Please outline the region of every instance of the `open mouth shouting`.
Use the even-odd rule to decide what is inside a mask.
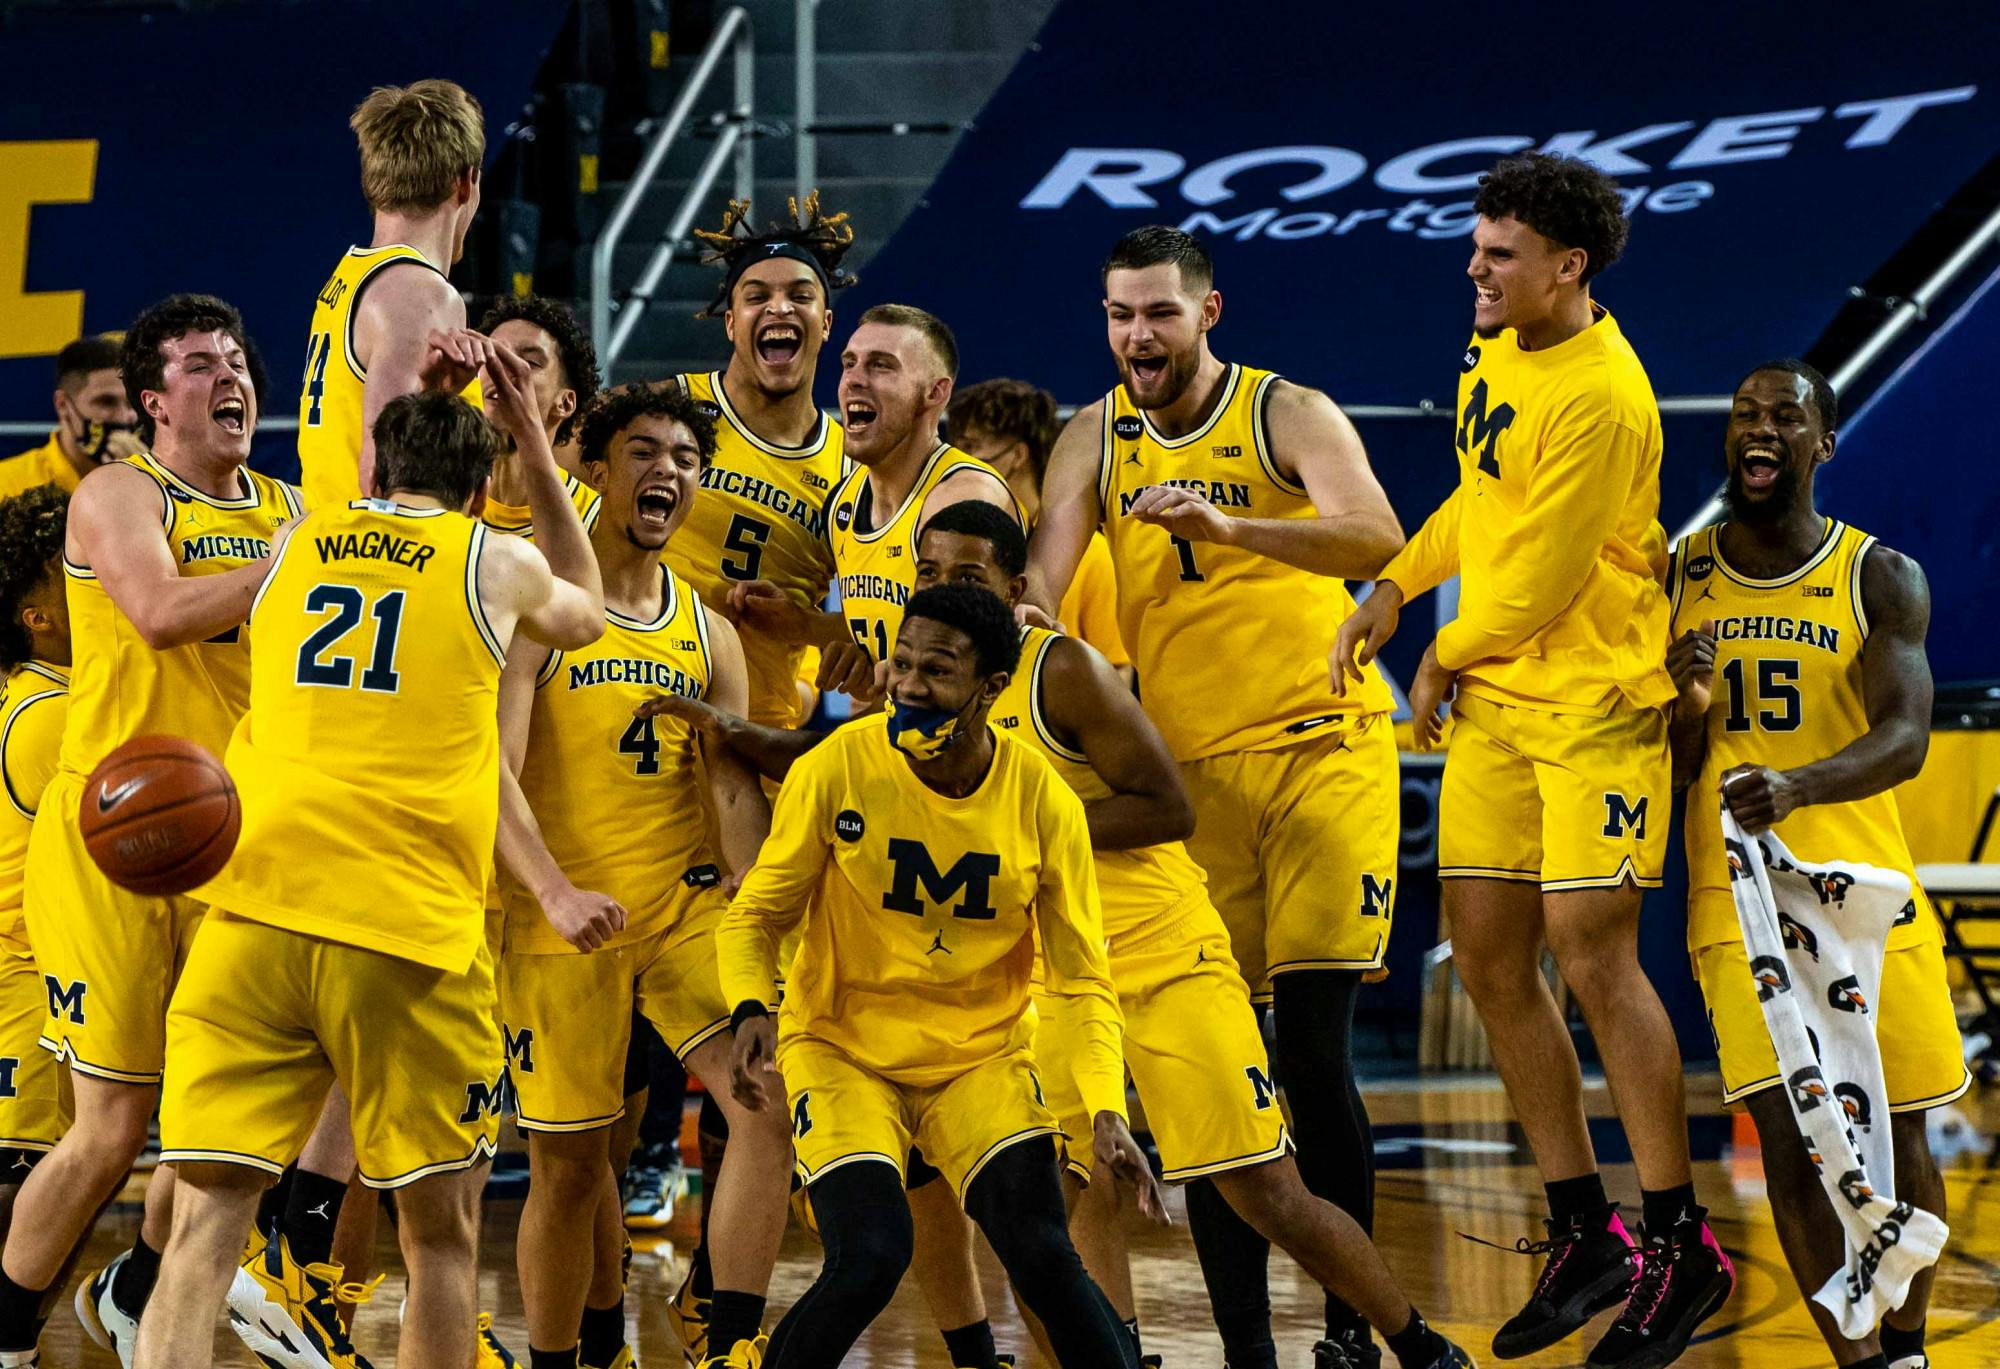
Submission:
[[[758,358],[766,364],[775,367],[787,366],[799,357],[803,348],[803,335],[797,323],[780,322],[768,325],[756,335],[755,348]]]
[[[842,413],[843,425],[848,438],[864,435],[871,431],[880,414],[872,402],[862,399],[850,399],[844,403]]]
[[[678,492],[671,482],[662,481],[643,485],[635,496],[635,512],[639,526],[666,532],[678,502]]]
[[[1783,455],[1777,447],[1767,442],[1753,441],[1745,444],[1738,450],[1738,479],[1743,488],[1751,492],[1768,492],[1778,481],[1784,468]]]
[[[1166,376],[1169,366],[1169,357],[1164,353],[1139,356],[1130,356],[1127,363],[1134,381],[1144,387],[1149,388],[1157,384]]]
[[[247,418],[245,402],[240,397],[232,396],[219,401],[211,411],[212,420],[225,431],[234,436],[241,436],[246,430]]]

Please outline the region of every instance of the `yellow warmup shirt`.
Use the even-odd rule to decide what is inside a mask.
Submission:
[[[729,403],[720,371],[677,376],[683,391],[715,419],[716,451],[701,473],[700,492],[664,554],[665,562],[709,603],[724,605],[731,584],[760,579],[776,584],[801,606],[818,608],[834,572],[825,515],[829,493],[846,472],[843,430],[823,413],[808,440],[795,448],[771,442],[757,435]],[[804,650],[745,628],[740,634],[748,674],[750,719],[764,725],[793,729],[802,719],[796,682]]]
[[[299,410],[298,447],[304,496],[309,507],[338,507],[368,492],[359,489],[359,461],[365,433],[363,420],[366,371],[354,347],[355,310],[364,291],[381,271],[405,261],[442,275],[446,274],[414,247],[398,244],[376,248],[350,247],[315,299]],[[483,396],[476,378],[460,395],[475,407],[483,407]]]
[[[29,837],[44,788],[56,772],[61,739],[68,710],[69,673],[66,668],[32,659],[15,668],[0,687],[0,789],[4,790],[5,803],[0,805],[0,951],[20,955],[30,954],[24,923],[23,898]]]
[[[954,800],[927,788],[888,740],[883,717],[852,722],[794,764],[779,794],[770,835],[721,924],[716,944],[726,1002],[768,1001],[783,934],[803,917],[802,942],[786,983],[779,1030],[827,1042],[867,1069],[908,1087],[937,1086],[1026,1045],[1033,1034],[1026,1016],[1038,933],[1046,976],[1041,992],[1068,1001],[1076,1035],[1067,1053],[1089,1110],[1123,1112],[1121,1020],[1109,978],[1087,826],[1081,803],[1031,748],[995,731],[992,767],[973,794]]]
[[[606,634],[586,648],[554,652],[537,676],[527,747],[519,778],[551,855],[573,884],[614,897],[628,912],[626,927],[605,944],[615,946],[663,931],[688,885],[720,884],[720,868],[708,850],[706,777],[689,727],[668,717],[634,719],[636,705],[665,692],[696,699],[706,697],[713,674],[706,619],[700,600],[687,585],[662,567],[665,600],[658,616],[645,623],[608,611]],[[507,914],[507,948],[526,953],[575,953],[548,921],[535,897],[503,867],[499,882]]]
[[[185,737],[220,756],[250,697],[250,657],[240,628],[231,628],[206,641],[159,650],[149,645],[99,582],[92,570],[65,559],[66,593],[72,636],[71,706],[59,763],[64,772],[85,778],[109,752],[138,735],[169,734]],[[126,459],[159,486],[162,522],[172,554],[184,577],[226,573],[270,555],[273,532],[302,512],[297,489],[245,468],[238,473],[246,493],[235,499],[216,499],[193,488],[148,453]]]
[[[43,445],[17,454],[0,461],[0,499],[9,498],[44,484],[54,483],[66,492],[74,492],[82,477],[61,449],[58,435],[53,431]]]
[[[1690,891],[1689,948],[1741,940],[1719,823],[1719,777],[1742,763],[1789,770],[1833,755],[1869,731],[1861,659],[1869,628],[1862,600],[1862,565],[1875,538],[1829,518],[1821,545],[1800,569],[1777,579],[1759,581],[1729,567],[1713,526],[1685,538],[1675,554],[1670,584],[1674,636],[1713,620],[1716,639],[1714,690],[1706,722],[1706,754],[1701,772],[1686,792],[1685,841]],[[1856,801],[1802,806],[1772,829],[1802,859],[1859,862],[1896,870],[1910,876],[1914,902],[1888,934],[1890,950],[1921,943],[1938,935],[1934,914],[1918,882],[1893,792],[1885,791]]]
[[[1282,747],[1330,721],[1392,710],[1393,699],[1378,670],[1369,668],[1365,684],[1341,697],[1330,690],[1327,661],[1334,631],[1354,607],[1346,584],[1240,548],[1185,541],[1129,515],[1134,500],[1153,485],[1191,489],[1231,516],[1305,520],[1319,516],[1303,486],[1282,474],[1269,448],[1264,421],[1265,405],[1278,376],[1232,364],[1210,418],[1179,439],[1163,436],[1120,385],[1104,399],[1099,479],[1105,531],[1116,573],[1120,629],[1137,669],[1143,701],[1177,760],[1183,762],[1231,752]]]
[[[1436,637],[1437,659],[1469,694],[1541,711],[1605,715],[1621,700],[1637,708],[1661,705],[1675,696],[1666,668],[1665,536],[1658,519],[1662,434],[1652,388],[1638,358],[1610,315],[1599,309],[1593,325],[1555,347],[1525,352],[1512,329],[1469,344],[1458,388],[1458,487],[1382,573],[1412,599],[1455,574],[1461,576],[1458,615]]]
[[[512,505],[497,503],[489,498],[480,513],[480,521],[493,531],[533,539],[531,511],[528,505]],[[594,526],[601,503],[600,493],[565,471],[562,476],[565,489],[586,530]]]
[[[1108,542],[1101,532],[1093,532],[1071,583],[1059,606],[1058,617],[1065,630],[1097,649],[1114,666],[1129,666],[1132,662],[1119,628],[1116,578]]]
[[[930,454],[903,503],[893,511],[874,510],[865,467],[855,466],[835,489],[829,501],[828,537],[837,574],[841,611],[857,643],[878,662],[887,659],[915,584],[918,523],[927,500],[939,485],[962,470],[984,471],[1005,489],[1004,479],[988,464],[942,442]]]
[[[195,895],[219,908],[270,925],[462,974],[484,940],[484,894],[493,864],[499,794],[498,682],[506,644],[495,637],[478,594],[478,567],[488,530],[457,512],[358,500],[345,507],[316,510],[287,543],[252,607],[252,705],[231,740],[226,761],[241,794],[244,821],[235,854],[223,872]]]
[[[1132,936],[1151,924],[1173,921],[1205,887],[1206,875],[1179,841],[1121,850],[1094,849],[1093,858],[1106,938],[1115,942]],[[1063,638],[1048,630],[1031,627],[1023,630],[1021,664],[988,715],[993,723],[1038,752],[1085,805],[1111,798],[1114,792],[1090,765],[1084,755],[1061,742],[1043,712],[1043,671],[1050,649]]]

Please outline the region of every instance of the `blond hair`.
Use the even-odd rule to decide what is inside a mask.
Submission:
[[[355,110],[349,122],[359,141],[363,191],[373,211],[380,213],[429,211],[451,199],[458,177],[482,164],[485,147],[482,110],[477,100],[455,82],[429,78],[404,87],[377,87]]]

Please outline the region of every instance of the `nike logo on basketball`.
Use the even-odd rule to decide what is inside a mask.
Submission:
[[[96,799],[99,814],[107,813],[140,787],[142,780],[134,779],[125,782],[113,788],[100,792]]]

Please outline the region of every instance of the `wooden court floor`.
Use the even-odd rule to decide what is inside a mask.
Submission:
[[[1489,1335],[1528,1296],[1539,1262],[1460,1239],[1459,1231],[1503,1243],[1539,1232],[1540,1188],[1496,1084],[1471,1080],[1367,1089],[1380,1160],[1376,1233],[1400,1279],[1431,1317],[1490,1366]],[[1798,1369],[1830,1363],[1789,1280],[1763,1195],[1755,1150],[1715,1105],[1715,1082],[1691,1078],[1698,1186],[1739,1272],[1738,1290],[1717,1324],[1679,1363],[1690,1369]],[[1946,1162],[1951,1233],[1928,1326],[1935,1369],[2000,1367],[2000,1170],[1988,1164],[2000,1126],[2000,1089],[1958,1105],[1975,1133],[1970,1150]],[[1131,1224],[1134,1274],[1147,1349],[1165,1355],[1168,1369],[1216,1369],[1222,1360],[1185,1224],[1158,1231],[1134,1218]],[[691,1200],[661,1236],[641,1239],[633,1264],[627,1316],[643,1365],[674,1369],[682,1362],[664,1322],[663,1305],[676,1286],[696,1226]],[[946,1369],[947,1361],[915,1287],[907,1285],[848,1361],[851,1365]],[[511,1243],[519,1200],[489,1201],[482,1255],[482,1305],[495,1312],[503,1339],[527,1363]],[[1275,1254],[1270,1267],[1274,1316],[1285,1369],[1308,1369],[1319,1309],[1318,1290]],[[357,1329],[357,1346],[381,1369],[392,1364],[401,1268],[385,1223],[381,1266],[390,1273]],[[773,1317],[810,1283],[818,1266],[818,1246],[794,1226],[772,1288]],[[116,1360],[86,1343],[66,1305],[51,1324],[42,1349],[46,1366],[114,1366]],[[982,1271],[1000,1348],[1036,1362],[997,1265],[982,1251]],[[138,1212],[138,1182],[99,1227],[88,1270],[130,1241]],[[1510,1363],[1540,1367],[1581,1366],[1600,1324],[1542,1355]],[[1605,1165],[1613,1195],[1636,1207],[1636,1183],[1629,1162]],[[254,1364],[224,1327],[216,1339],[218,1365]],[[1619,1154],[1615,1123],[1598,1126],[1601,1155]],[[1600,1088],[1592,1096],[1593,1117],[1609,1118],[1609,1102]]]

